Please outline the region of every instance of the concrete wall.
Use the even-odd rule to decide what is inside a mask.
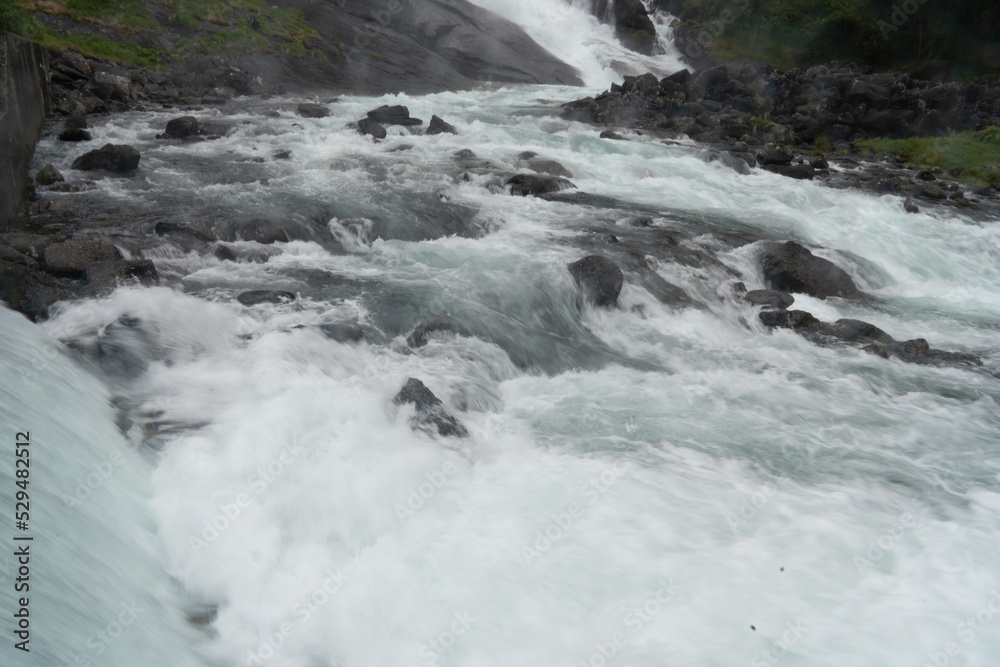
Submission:
[[[48,53],[41,46],[0,30],[0,231],[7,229],[17,211],[30,178],[28,170],[35,146],[41,135],[43,123],[50,106],[50,95],[48,79]]]

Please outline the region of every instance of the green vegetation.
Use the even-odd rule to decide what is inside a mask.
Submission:
[[[13,0],[0,0],[0,30],[11,32],[17,34],[23,34],[28,30],[31,23],[31,17],[14,3]]]
[[[275,9],[264,0],[0,0],[0,27],[55,49],[73,48],[86,55],[106,58],[129,64],[160,69],[177,56],[193,53],[224,55],[271,52],[277,48],[283,53],[300,58],[309,55],[311,41],[319,38],[318,32],[306,23],[304,14],[299,9]],[[162,33],[167,26],[160,26],[152,17],[148,8],[154,3],[174,10],[169,19],[171,29],[182,29],[188,36],[181,39],[168,51],[159,51],[142,47],[130,40],[129,35],[140,33]],[[83,33],[75,34],[44,27],[35,15],[65,16],[79,23],[99,24],[120,32],[123,39],[117,40]],[[325,60],[327,56],[317,49],[312,49],[312,56]]]
[[[71,48],[87,55],[104,58],[150,69],[161,69],[163,53],[125,41],[115,41],[96,35],[73,34],[63,35],[46,28],[39,27],[31,38],[47,48],[61,50]]]
[[[752,57],[782,68],[799,67],[836,60],[874,66],[883,69],[909,69],[918,64],[936,59],[949,60],[956,78],[970,78],[978,75],[1000,73],[1000,5],[994,0],[815,0],[656,0],[660,5],[696,29],[695,34],[713,57],[720,60],[736,57]]]
[[[938,167],[945,174],[961,181],[976,185],[990,185],[1000,188],[1000,127],[990,127],[983,130],[954,133],[944,137],[893,139],[873,139],[856,142],[874,153],[899,155],[911,163],[926,168]]]

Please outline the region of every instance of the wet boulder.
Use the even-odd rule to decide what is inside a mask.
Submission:
[[[191,136],[195,136],[200,133],[198,121],[194,116],[184,116],[172,119],[167,123],[164,134],[165,137],[175,139],[183,139]]]
[[[432,115],[432,117],[426,132],[427,135],[434,135],[444,133],[458,134],[456,128],[436,115]]]
[[[296,296],[293,292],[275,290],[252,290],[241,293],[237,296],[237,300],[244,306],[251,306],[268,303],[273,304],[287,303],[295,300]]]
[[[232,230],[234,237],[221,239],[226,241],[234,240],[251,241],[266,245],[278,242],[288,242],[289,238],[286,231],[282,225],[276,221],[259,218],[235,224]]]
[[[136,149],[128,145],[117,145],[108,143],[99,149],[86,153],[75,160],[72,165],[73,170],[104,170],[118,172],[132,171],[138,168],[141,156]]]
[[[79,128],[65,128],[58,136],[59,141],[72,142],[92,141],[92,134],[85,129]]]
[[[568,265],[568,269],[584,296],[599,306],[611,307],[617,304],[617,299],[623,284],[623,275],[621,270],[612,260],[600,255],[591,255]]]
[[[816,256],[802,246],[791,241],[782,244],[768,245],[761,257],[761,266],[768,288],[780,291],[802,293],[822,299],[829,297],[857,298],[863,295],[847,272],[828,260]]]
[[[773,328],[782,328],[789,329],[801,332],[811,329],[821,322],[811,314],[805,311],[797,310],[764,310],[759,313],[759,318],[764,325]]]
[[[112,260],[121,259],[122,255],[114,245],[105,241],[91,240],[70,240],[49,245],[45,249],[43,255],[43,264],[46,271],[53,275],[70,278],[86,278],[87,270],[93,265]]]
[[[39,321],[47,318],[49,307],[56,302],[77,297],[76,286],[70,282],[48,275],[23,264],[9,261],[5,258],[0,258],[0,299],[13,309],[23,314],[33,321]]]
[[[653,23],[649,16],[644,3],[640,0],[615,0],[612,7],[614,16],[615,34],[623,46],[633,51],[647,55],[653,55],[654,45],[656,41],[656,31]]]
[[[909,363],[924,365],[971,366],[975,367],[982,366],[982,362],[977,356],[966,353],[950,352],[930,347],[929,343],[924,339],[920,338],[900,342],[876,343],[863,348],[869,352],[885,358],[894,358]]]
[[[424,122],[420,119],[410,117],[409,111],[407,107],[402,105],[384,105],[376,109],[367,112],[367,117],[383,125],[402,125],[407,126],[420,125]]]
[[[468,437],[468,431],[458,420],[446,411],[441,400],[417,378],[408,378],[407,382],[393,400],[394,405],[412,404],[415,408],[415,414],[410,423],[413,428],[432,434],[437,434],[448,437]]]
[[[44,186],[51,185],[55,183],[64,181],[63,175],[51,164],[47,164],[36,174],[35,179],[38,184]]]
[[[744,300],[754,305],[772,309],[784,310],[791,306],[795,301],[793,296],[785,292],[770,290],[752,290],[744,293],[743,296]]]
[[[561,177],[537,174],[517,174],[506,181],[507,185],[511,186],[511,193],[518,196],[525,196],[529,195],[538,196],[552,193],[575,187],[573,183]]]
[[[535,158],[527,159],[527,164],[528,168],[536,172],[557,176],[570,178],[574,175],[560,163],[554,160]]]
[[[328,107],[322,104],[310,103],[300,103],[297,108],[297,113],[304,118],[324,118],[330,116],[330,111]]]
[[[384,139],[387,135],[386,129],[378,122],[370,118],[365,118],[357,121],[357,126],[360,133],[374,137],[376,139]]]

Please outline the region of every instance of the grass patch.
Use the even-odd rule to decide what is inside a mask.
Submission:
[[[84,35],[76,34],[62,35],[46,28],[39,28],[31,38],[45,47],[60,50],[71,48],[85,55],[103,58],[155,70],[161,68],[163,53],[143,47],[131,42],[111,40],[97,35]]]
[[[141,32],[158,32],[159,26],[151,17],[146,7],[136,0],[17,0],[19,9],[32,13],[38,12],[66,16],[80,23],[90,22],[113,28],[123,33],[130,34]]]
[[[32,30],[32,22],[31,17],[11,0],[0,0],[0,29],[23,36]]]
[[[270,41],[265,37],[245,26],[241,26],[231,29],[220,30],[212,35],[178,42],[176,49],[179,53],[191,53],[203,51],[213,55],[235,55],[247,53],[262,53],[270,51],[271,47]]]
[[[282,52],[293,57],[300,58],[306,57],[307,53],[305,47],[300,42],[286,42],[281,47]]]
[[[989,185],[1000,188],[1000,127],[990,127],[980,131],[968,131],[956,133],[943,137],[918,137],[903,139],[872,139],[855,142],[875,153],[887,153],[898,155],[912,164],[925,168],[939,167],[944,174],[962,182],[982,186]]]

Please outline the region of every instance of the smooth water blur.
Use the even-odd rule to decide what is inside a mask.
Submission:
[[[18,314],[4,308],[0,310],[0,414],[4,456],[0,457],[0,504],[2,508],[3,545],[0,560],[0,603],[6,616],[0,653],[3,665],[173,665],[208,665],[196,649],[201,636],[184,621],[182,589],[163,570],[153,519],[148,514],[150,463],[120,435],[105,385],[75,362],[65,348]],[[30,633],[27,653],[14,648],[13,615],[21,598],[28,598]],[[15,487],[15,437],[20,431],[28,433],[28,484]],[[28,492],[28,530],[14,529],[15,492]],[[27,564],[14,551],[28,545]],[[32,541],[13,541],[13,536],[32,537]],[[19,572],[25,564],[31,573]]]
[[[137,421],[129,436],[157,458],[151,506],[167,568],[196,606],[219,607],[209,651],[218,663],[302,667],[370,665],[836,665],[921,667],[955,641],[964,666],[995,666],[1000,644],[991,598],[1000,588],[1000,411],[1000,345],[1000,228],[948,212],[905,213],[900,199],[840,190],[760,172],[744,177],[706,159],[696,147],[601,140],[598,128],[562,121],[553,113],[577,88],[514,88],[423,97],[342,98],[327,119],[296,118],[293,99],[234,106],[232,134],[216,141],[185,145],[156,140],[170,113],[125,113],[92,130],[97,141],[130,142],[144,155],[138,178],[98,181],[98,190],[75,198],[144,220],[271,216],[295,230],[296,240],[265,249],[267,262],[228,262],[181,249],[166,237],[150,252],[166,285],[66,305],[43,328],[54,337],[89,350],[111,338],[149,365],[111,383]],[[981,354],[986,371],[906,365],[850,349],[819,348],[789,331],[766,332],[753,309],[724,296],[734,279],[762,288],[754,243],[731,249],[712,235],[750,231],[758,238],[797,239],[846,267],[876,299],[856,304],[797,296],[797,305],[825,320],[856,316],[900,338],[926,337],[933,346]],[[693,296],[697,307],[668,308],[640,285],[627,281],[617,310],[578,309],[566,264],[586,254],[600,235],[623,233],[630,210],[653,214],[656,228],[678,233],[683,247],[716,257],[700,266],[657,260],[656,273]],[[579,190],[618,199],[622,208],[590,207],[503,195],[493,171],[455,162],[461,148],[511,173],[524,149],[564,164]],[[413,431],[392,398],[409,376],[420,378],[471,431],[468,439],[436,439]],[[437,114],[458,127],[459,135],[417,136],[395,126],[379,145],[345,126],[382,103],[407,104],[415,117]],[[437,334],[418,349],[404,343],[410,327],[436,317],[458,324],[469,335]],[[293,304],[244,307],[233,298],[245,289],[287,289],[301,295]],[[337,343],[320,326],[358,323],[373,335],[363,343]],[[455,212],[464,232],[424,241],[399,240],[437,230],[442,210]],[[46,140],[37,158],[68,171],[73,149]],[[290,160],[271,160],[277,150],[291,150]],[[351,240],[339,251],[327,236]]]

